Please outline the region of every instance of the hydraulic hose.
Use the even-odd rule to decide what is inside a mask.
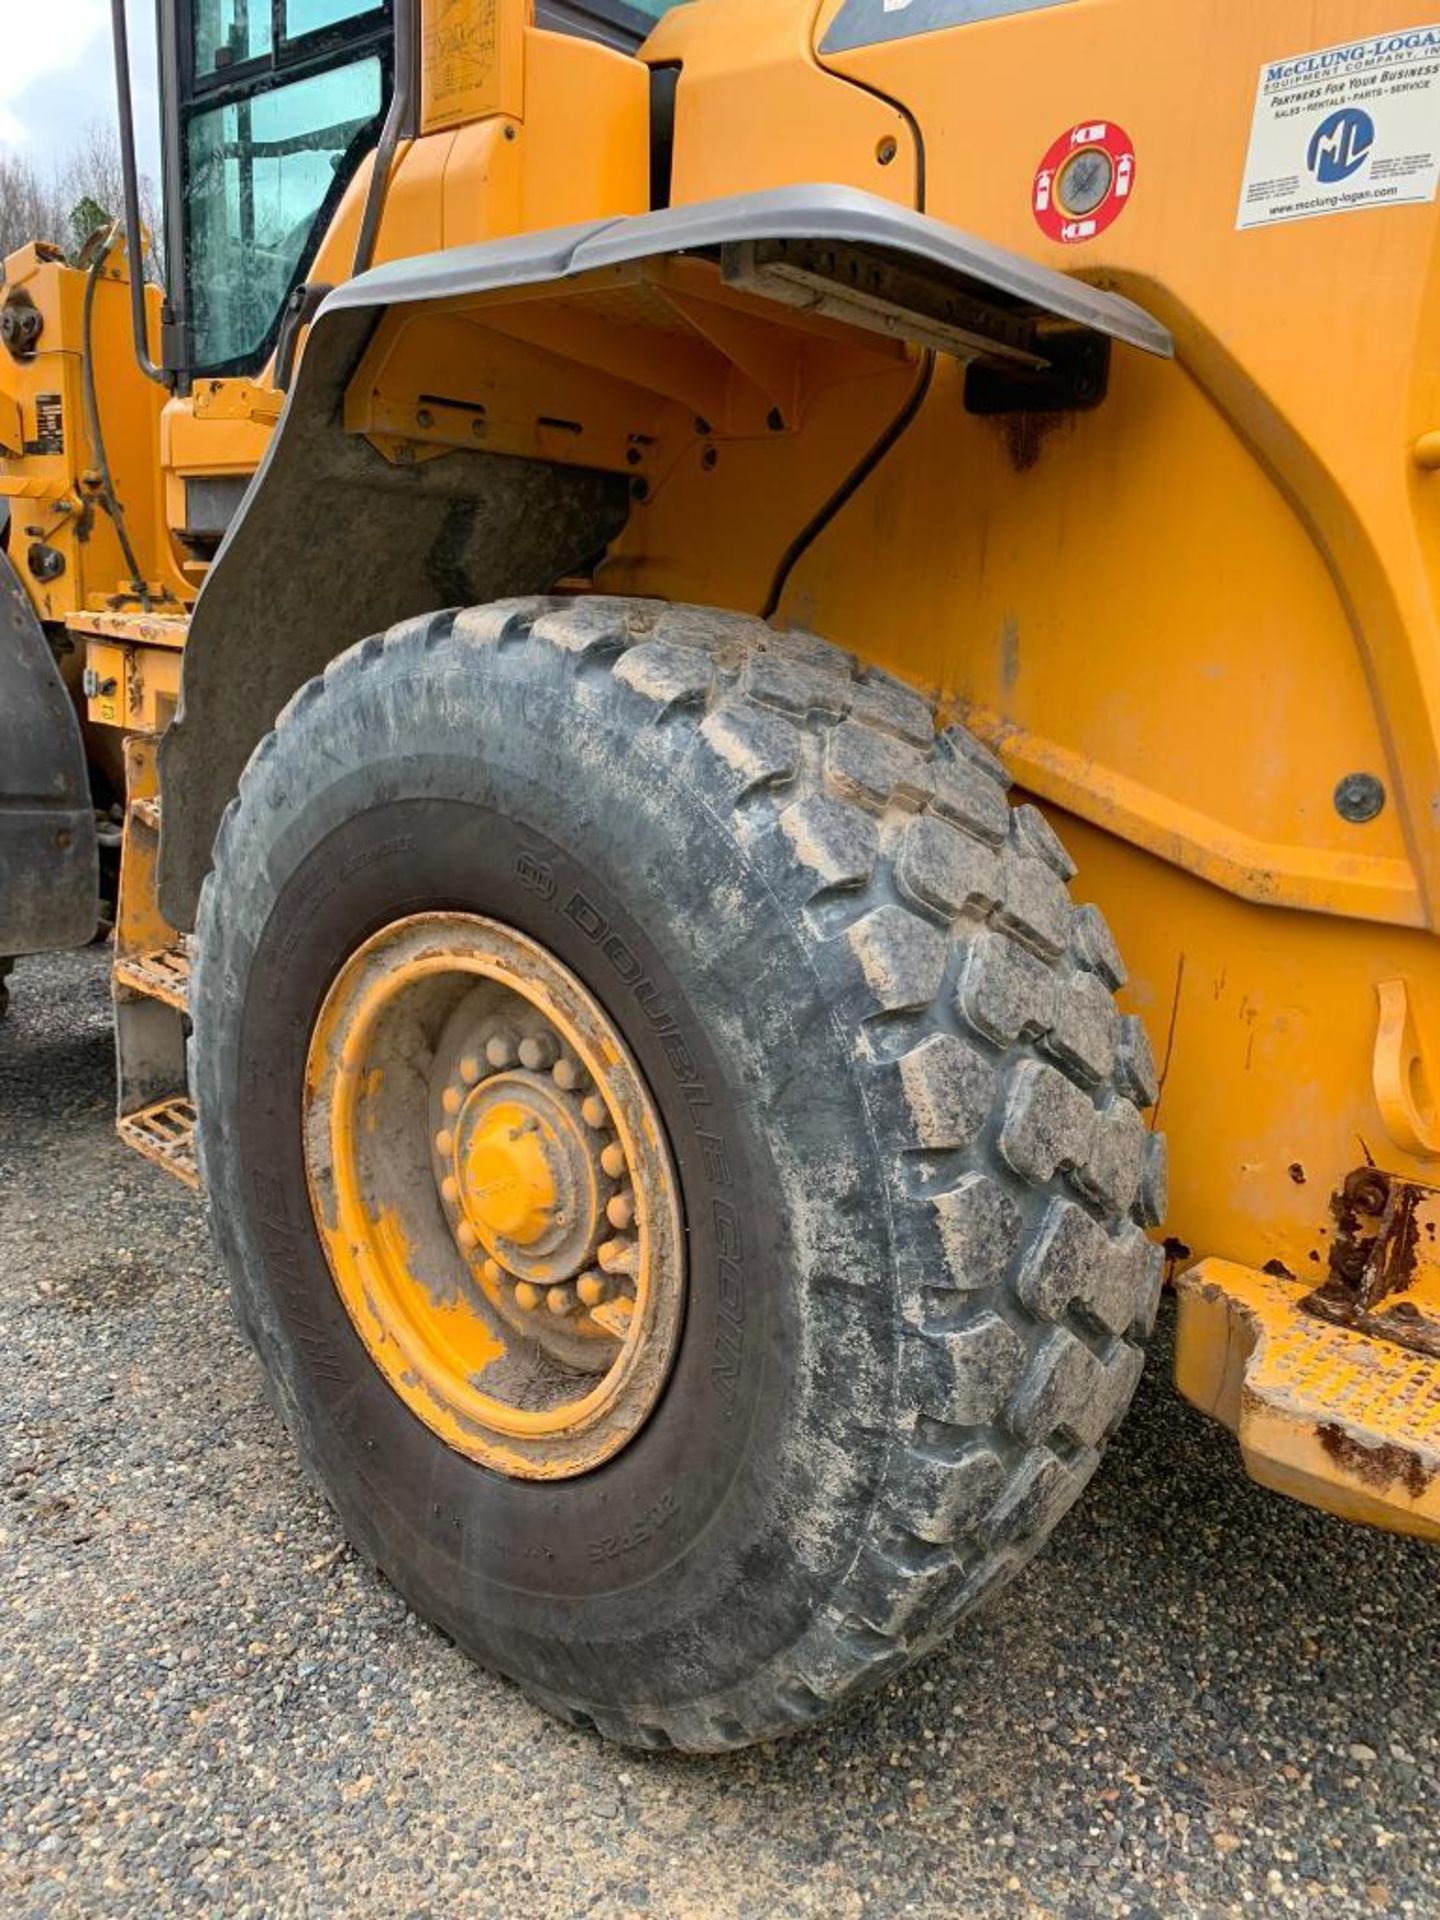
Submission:
[[[96,384],[93,345],[93,310],[95,294],[101,272],[115,245],[121,224],[117,220],[96,247],[88,266],[82,311],[82,390],[86,427],[100,481],[97,498],[115,527],[125,564],[129,571],[131,591],[138,597],[143,611],[151,611],[151,598],[125,525],[124,510],[116,494],[101,425]],[[127,267],[132,276],[141,271],[138,262],[130,260]]]

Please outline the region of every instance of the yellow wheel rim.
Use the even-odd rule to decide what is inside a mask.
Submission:
[[[683,1240],[676,1183],[657,1108],[618,1030],[577,978],[534,940],[492,919],[438,912],[399,920],[362,945],[339,973],[317,1019],[307,1054],[304,1125],[307,1180],[317,1225],[338,1294],[376,1366],[409,1409],[456,1451],[516,1478],[555,1479],[586,1473],[621,1451],[653,1410],[674,1359],[684,1304]]]

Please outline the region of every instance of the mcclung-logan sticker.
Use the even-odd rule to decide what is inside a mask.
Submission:
[[[1386,33],[1269,63],[1261,69],[1236,225],[1241,229],[1354,210],[1433,201],[1440,176],[1440,25]]]

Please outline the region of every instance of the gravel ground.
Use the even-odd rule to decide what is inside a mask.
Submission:
[[[120,1148],[109,1129],[111,1050],[104,954],[94,950],[20,966],[0,1044],[0,1906],[8,1920],[78,1916],[433,1916],[680,1916],[921,1915],[1434,1914],[1439,1870],[1434,1560],[1425,1548],[1331,1523],[1249,1486],[1227,1441],[1176,1401],[1163,1348],[1091,1494],[1041,1562],[953,1644],[869,1703],[812,1736],[723,1761],[633,1757],[557,1726],[455,1652],[349,1553],[323,1500],[303,1481],[231,1321],[197,1201]]]

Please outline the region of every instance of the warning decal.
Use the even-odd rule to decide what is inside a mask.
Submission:
[[[1440,178],[1440,25],[1382,34],[1269,63],[1261,69],[1236,223],[1241,229],[1372,207],[1433,201]]]
[[[1135,153],[1130,137],[1114,122],[1094,121],[1078,123],[1057,138],[1046,151],[1036,171],[1031,188],[1032,211],[1043,232],[1051,239],[1068,245],[1089,240],[1109,227],[1128,203],[1135,181]]]

